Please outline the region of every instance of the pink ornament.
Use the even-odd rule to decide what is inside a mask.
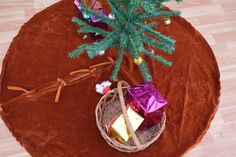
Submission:
[[[141,116],[145,118],[145,119],[141,126],[140,125],[140,129],[145,129],[157,124],[160,122],[163,115],[164,110],[167,104],[167,102],[160,94],[150,82],[144,82],[128,88],[126,96],[126,104],[127,104],[132,107],[132,109],[139,113]]]

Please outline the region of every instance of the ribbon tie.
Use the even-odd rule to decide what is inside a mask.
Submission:
[[[67,84],[63,79],[59,78],[57,78],[57,82],[61,83],[60,84],[58,87],[55,99],[55,102],[58,102],[60,97],[62,88],[66,86]]]
[[[15,86],[8,86],[6,87],[10,90],[21,91],[25,93],[28,93],[31,92],[21,87]]]

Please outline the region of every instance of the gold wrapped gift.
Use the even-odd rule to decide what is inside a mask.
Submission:
[[[113,138],[118,141],[123,143],[128,141],[131,136],[129,132],[126,124],[125,119],[123,114],[121,114],[111,125],[108,129],[108,132],[109,136]],[[127,113],[132,126],[135,132],[144,120],[144,118],[142,117],[137,113],[129,106],[128,105]]]

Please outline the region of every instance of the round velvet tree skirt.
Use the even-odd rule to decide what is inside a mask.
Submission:
[[[94,110],[101,96],[95,92],[95,85],[100,82],[109,79],[117,53],[116,49],[109,49],[104,56],[96,57],[91,61],[85,53],[76,59],[67,58],[68,53],[83,43],[92,42],[92,38],[82,39],[82,35],[78,35],[76,31],[78,27],[70,19],[76,15],[76,9],[71,0],[59,2],[36,15],[24,25],[13,41],[4,60],[3,69],[1,77],[1,90],[2,118],[12,133],[31,155],[35,157],[86,157],[90,156],[117,157],[127,156],[144,157],[175,157],[180,156],[195,144],[199,142],[207,130],[216,110],[220,91],[219,72],[215,58],[211,49],[202,36],[190,24],[180,17],[171,19],[172,23],[167,26],[163,25],[163,19],[156,19],[160,22],[157,28],[160,32],[176,39],[176,52],[172,55],[168,55],[156,48],[154,52],[161,55],[173,62],[173,67],[169,68],[147,57],[143,57],[148,63],[153,79],[153,84],[168,101],[166,129],[158,140],[146,150],[133,154],[121,153],[112,148],[105,142],[96,126]],[[125,55],[119,75],[119,80],[124,80],[133,85],[143,81],[138,69],[129,55]],[[56,94],[59,102],[54,102]],[[113,82],[114,87],[117,82]]]

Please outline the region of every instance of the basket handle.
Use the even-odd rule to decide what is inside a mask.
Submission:
[[[138,139],[132,126],[128,116],[126,108],[123,94],[122,87],[122,86],[127,85],[125,86],[129,86],[127,82],[123,81],[119,81],[117,87],[119,96],[120,102],[124,116],[126,124],[133,140],[135,145],[136,145],[138,149],[141,148],[141,145]]]

